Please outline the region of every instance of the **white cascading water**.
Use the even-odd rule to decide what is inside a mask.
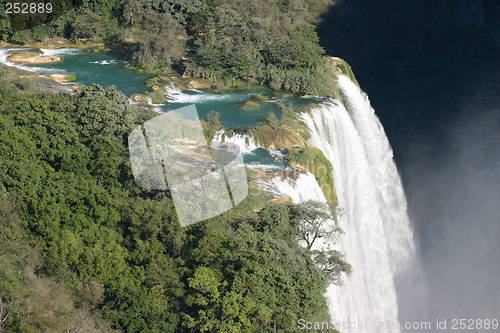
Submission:
[[[311,131],[310,143],[321,149],[332,164],[336,189],[340,207],[345,210],[345,215],[340,221],[340,227],[346,232],[341,237],[340,245],[353,269],[351,276],[345,279],[342,286],[329,285],[327,296],[332,322],[337,323],[341,332],[400,332],[398,317],[398,305],[396,291],[396,277],[407,268],[415,253],[412,231],[406,209],[406,201],[399,176],[393,160],[393,153],[383,129],[370,104],[366,95],[347,77],[339,76],[338,82],[341,88],[346,106],[335,100],[325,103],[303,115],[303,119]]]
[[[31,65],[30,66],[12,63],[7,59],[13,51],[25,51],[27,50],[37,52],[41,51],[43,56],[54,55],[60,55],[81,52],[81,50],[76,48],[70,48],[48,49],[39,49],[28,47],[14,47],[12,48],[4,48],[0,49],[0,63],[4,64],[11,67],[14,67],[31,72],[54,72],[56,71],[60,73],[64,72],[64,70],[51,68],[47,67],[38,67]]]
[[[215,133],[213,137],[212,142],[224,142],[233,143],[239,146],[243,154],[249,153],[254,150],[260,146],[256,143],[256,141],[252,134],[239,133],[235,133],[230,136],[223,130],[220,130]]]
[[[310,200],[322,202],[327,202],[327,201],[321,188],[312,173],[308,172],[303,172],[295,179],[288,177],[280,177],[282,176],[275,177],[270,180],[271,185],[269,186],[275,193],[289,197],[293,203],[298,203]]]
[[[219,94],[207,93],[197,89],[193,89],[189,84],[187,90],[195,93],[187,93],[183,91],[179,88],[175,82],[171,82],[169,86],[164,86],[165,92],[165,96],[170,103],[204,103],[210,101],[214,101],[231,99],[232,95],[228,93]]]

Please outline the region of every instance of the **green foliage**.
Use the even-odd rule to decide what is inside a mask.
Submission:
[[[105,33],[105,29],[102,25],[102,17],[98,14],[87,10],[85,11],[78,12],[74,21],[72,24],[72,30],[71,37],[75,39],[84,39],[99,38],[103,37]]]
[[[343,254],[336,250],[322,249],[311,250],[314,244],[319,238],[323,238],[330,244],[337,243],[339,235],[344,232],[336,225],[336,219],[337,213],[335,206],[313,201],[307,201],[296,205],[284,204],[269,205],[265,207],[260,211],[258,221],[256,226],[258,230],[264,231],[271,235],[274,239],[282,239],[290,243],[294,243],[296,239],[302,241],[313,259],[317,267],[321,268],[325,274],[328,282],[336,284],[342,284],[341,276],[343,272],[348,275],[353,271],[351,265],[345,261]]]
[[[17,31],[13,33],[10,37],[9,41],[14,44],[18,44],[22,45],[31,41],[33,38],[31,31],[27,30],[23,30],[21,31]]]
[[[329,65],[325,63],[322,63],[315,67],[286,69],[281,69],[273,65],[267,65],[267,81],[272,89],[284,89],[309,94],[325,96],[336,98],[340,95],[332,70]]]
[[[229,2],[220,0],[129,0],[125,1],[111,0],[93,1],[80,1],[63,15],[58,15],[51,21],[44,20],[29,29],[11,31],[7,26],[0,31],[14,43],[23,44],[33,40],[41,41],[50,36],[61,36],[74,39],[97,39],[104,38],[125,40],[133,50],[132,57],[139,68],[163,70],[178,65],[188,75],[212,80],[220,87],[240,85],[246,82],[267,83],[273,88],[336,97],[337,88],[325,60],[314,25],[327,8],[325,1],[315,0],[300,1],[296,0],[285,1],[239,0]],[[186,45],[190,48],[190,54],[186,54]]]
[[[113,87],[104,89],[97,85],[82,88],[76,95],[31,93],[0,78],[0,243],[9,245],[0,248],[0,321],[3,329],[16,332],[64,331],[72,328],[95,332],[116,330],[131,332],[296,332],[298,317],[321,321],[329,320],[324,296],[328,275],[314,263],[312,254],[296,242],[295,221],[288,206],[268,206],[256,216],[253,210],[256,198],[250,196],[236,208],[210,220],[184,228],[180,226],[168,191],[142,190],[133,185],[125,138],[135,124],[148,119],[152,114],[139,114],[129,104],[127,98]],[[325,269],[339,270],[334,261],[325,263]],[[215,114],[212,120],[214,127],[218,120]],[[8,312],[10,317],[2,322]]]
[[[352,266],[345,261],[343,254],[336,250],[330,250],[328,251],[313,251],[314,260],[317,265],[327,273],[329,282],[339,285],[343,284],[342,277],[341,279],[342,272],[349,276],[352,272]]]
[[[317,69],[326,63],[322,57],[323,50],[318,44],[318,38],[313,25],[307,21],[312,19],[307,16],[303,3],[292,1],[286,4],[276,1],[267,2],[255,1],[236,1],[222,3],[212,9],[200,34],[194,37],[195,56],[185,62],[186,74],[234,84],[238,80],[268,83],[273,87],[305,92],[309,83],[318,77]],[[333,95],[330,85],[321,88],[329,95]],[[320,93],[318,89],[312,87],[309,92]],[[306,78],[310,74],[310,81]],[[324,82],[317,84],[322,86]]]
[[[140,64],[146,68],[158,68],[169,67],[175,63],[179,63],[185,48],[185,41],[187,37],[185,29],[182,25],[187,19],[186,15],[196,10],[196,3],[192,1],[153,1],[149,0],[133,1],[124,1],[123,10],[123,20],[129,24],[136,47],[133,57]]]
[[[51,30],[49,26],[45,25],[41,25],[34,27],[32,30],[32,34],[33,40],[40,42],[42,42],[48,38],[51,32]]]
[[[250,225],[245,223],[237,225],[233,230],[227,229],[215,221],[205,226],[203,236],[197,240],[197,245],[192,251],[192,258],[196,260],[197,265],[201,265],[188,280],[189,284],[187,303],[191,310],[186,316],[185,325],[190,331],[255,332],[271,332],[275,329],[282,332],[297,332],[296,321],[304,316],[308,318],[327,318],[326,307],[321,296],[308,293],[307,289],[323,290],[326,286],[324,273],[315,267],[305,249],[301,248],[293,239],[283,240],[268,232],[264,232],[260,227],[266,228],[266,222],[255,222],[259,229],[255,229]],[[284,232],[289,234],[290,226]],[[273,215],[267,207],[267,212]]]
[[[130,130],[131,126],[132,112],[128,98],[112,86],[105,89],[98,85],[95,84],[82,88],[78,99],[76,100],[74,112],[80,134],[84,137],[115,137],[123,139]],[[113,109],[113,113],[108,111]]]
[[[107,323],[91,315],[87,308],[82,308],[75,303],[71,290],[57,282],[55,278],[38,277],[33,269],[42,263],[43,259],[40,253],[40,248],[34,247],[27,237],[29,236],[23,229],[23,221],[15,214],[14,207],[5,198],[0,197],[0,241],[1,245],[0,252],[0,332],[36,332],[45,331],[60,332],[73,329],[97,332],[112,332]]]
[[[291,210],[292,223],[295,227],[296,234],[299,240],[305,242],[307,249],[310,250],[318,238],[327,238],[332,243],[336,241],[336,235],[341,231],[338,227],[331,225],[334,220],[334,216],[327,205],[322,203],[311,201],[307,201],[294,206]]]
[[[170,13],[159,13],[151,10],[134,19],[133,36],[137,41],[136,46],[137,48],[133,55],[136,61],[150,68],[160,68],[163,66],[169,67],[175,62],[179,61],[184,50],[186,35],[184,28],[178,23]]]

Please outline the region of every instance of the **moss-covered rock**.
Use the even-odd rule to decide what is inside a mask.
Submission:
[[[290,148],[296,146],[303,146],[306,144],[306,140],[299,134],[289,129],[277,126],[265,125],[260,126],[250,130],[257,142],[264,147],[271,150],[284,149]]]
[[[276,204],[285,204],[292,203],[291,199],[287,197],[283,196],[279,197],[278,197],[262,202],[255,206],[253,211],[255,212],[259,212],[267,206],[269,205]]]
[[[249,110],[261,108],[260,107],[264,104],[259,101],[254,99],[249,99],[245,101],[245,102],[237,104],[237,107],[244,110]]]
[[[48,76],[53,80],[60,83],[66,83],[71,82],[76,80],[76,75],[68,74],[49,74]]]
[[[359,84],[350,65],[344,60],[340,58],[336,57],[331,57],[328,59],[328,63],[332,66],[333,72],[334,74],[339,75],[344,75],[349,77],[355,84],[359,86]]]
[[[139,94],[134,94],[130,96],[130,99],[135,102],[148,103],[147,99],[146,101],[146,96],[143,94],[141,94],[137,93]]]
[[[334,203],[338,202],[334,185],[333,175],[332,177],[333,168],[331,164],[320,149],[319,149],[308,144],[306,146],[289,148],[286,152],[286,158],[289,165],[301,169],[311,172],[315,177],[323,191],[324,194],[327,200]]]
[[[268,96],[262,95],[253,95],[244,102],[237,105],[240,108],[245,110],[256,109],[257,109],[263,106],[269,98]]]
[[[163,92],[161,91],[156,91],[152,92],[148,92],[146,95],[150,97],[151,97],[153,105],[154,104],[162,104],[166,102],[167,100]]]
[[[134,94],[130,96],[131,100],[135,102],[150,104],[162,104],[166,102],[167,101],[165,96],[163,92],[159,91],[154,91],[152,92],[140,93]]]

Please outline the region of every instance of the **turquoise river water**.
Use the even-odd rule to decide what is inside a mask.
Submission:
[[[12,48],[0,48],[0,62],[12,66],[33,72],[71,74],[76,75],[76,80],[70,84],[81,84],[88,85],[96,83],[104,87],[113,85],[127,96],[138,93],[143,93],[152,90],[145,84],[148,80],[156,76],[155,74],[142,72],[126,66],[127,63],[118,52],[100,52],[93,49],[62,48],[58,49]],[[302,96],[296,95],[284,97],[279,97],[281,92],[262,86],[256,85],[244,90],[234,90],[222,93],[216,93],[205,90],[198,90],[194,89],[182,91],[174,88],[166,91],[169,102],[156,106],[164,111],[173,110],[185,106],[195,104],[199,114],[203,119],[210,111],[216,111],[220,113],[220,121],[223,126],[234,128],[246,128],[254,126],[267,117],[271,111],[280,117],[282,112],[277,104],[284,104],[298,110],[314,102],[318,99],[312,96]],[[16,50],[29,50],[38,51],[46,55],[56,55],[62,57],[63,61],[55,63],[30,65],[17,65],[7,61],[10,53]],[[246,109],[240,108],[241,104],[254,95],[266,95],[268,101],[258,108]]]

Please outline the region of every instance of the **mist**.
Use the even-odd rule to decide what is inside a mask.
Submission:
[[[500,109],[492,94],[479,93],[467,103],[454,119],[441,129],[440,141],[432,140],[415,143],[403,168],[410,215],[415,227],[415,234],[418,242],[424,291],[413,296],[407,291],[418,286],[407,285],[402,287],[400,302],[401,323],[425,320],[431,323],[432,332],[457,331],[458,323],[452,330],[453,319],[480,320],[499,320],[500,302]],[[466,332],[491,332],[500,330],[478,329],[475,324]],[[446,329],[436,329],[436,321],[442,322],[446,319]]]

